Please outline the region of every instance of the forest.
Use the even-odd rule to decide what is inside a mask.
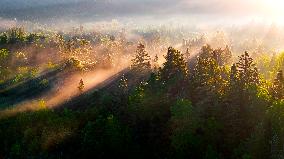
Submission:
[[[136,30],[131,34],[126,30],[107,32],[88,32],[81,26],[68,32],[45,30],[28,31],[23,27],[14,27],[2,30],[0,34],[0,158],[164,158],[221,159],[275,159],[284,158],[284,52],[272,50],[280,45],[270,41],[277,33],[272,25],[263,43],[256,38],[247,38],[239,35],[240,30],[229,35],[222,31],[214,32],[211,37],[206,34],[186,34],[180,29],[175,30],[167,28]]]

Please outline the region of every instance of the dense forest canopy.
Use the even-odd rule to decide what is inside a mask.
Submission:
[[[280,21],[283,1],[278,0],[271,1],[265,0],[234,1],[216,0],[199,1],[195,0],[153,0],[123,0],[113,1],[109,0],[35,1],[4,0],[0,2],[0,158],[178,158],[211,159],[275,159],[284,158],[284,40],[284,28]],[[255,19],[256,15],[264,20]],[[253,19],[246,22],[248,17]]]

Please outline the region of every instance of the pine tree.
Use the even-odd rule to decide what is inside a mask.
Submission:
[[[155,55],[155,56],[152,63],[153,67],[154,74],[155,73],[157,73],[159,69],[159,63],[158,62],[159,58],[158,60],[158,55]]]
[[[283,96],[284,98],[284,83],[283,72],[281,69],[277,74],[276,79],[275,77],[273,85],[271,89],[271,93],[274,99],[284,99]]]
[[[163,82],[168,83],[175,82],[186,79],[188,76],[189,71],[188,70],[186,61],[184,59],[183,54],[181,54],[181,52],[171,47],[170,47],[166,56],[165,57],[166,61],[163,65],[163,67],[161,70],[161,80],[162,78]]]
[[[225,48],[223,51],[223,59],[225,64],[230,63],[232,58],[232,53],[231,49],[227,44]]]
[[[239,90],[240,92],[247,91],[245,90],[249,87],[247,86],[257,85],[260,83],[259,80],[259,75],[258,70],[256,66],[253,61],[253,59],[249,56],[248,52],[245,52],[243,55],[239,56],[239,60],[238,63],[232,65],[231,69],[230,82],[230,89],[234,90],[235,91]]]
[[[128,84],[127,79],[124,74],[123,76],[122,74],[121,80],[120,78],[118,87],[124,91],[128,89]]]
[[[123,74],[120,80],[119,81],[118,85],[119,91],[119,95],[118,95],[120,99],[121,105],[121,109],[125,109],[123,108],[122,107],[126,106],[128,101],[129,95],[129,88],[128,81],[127,77]]]
[[[203,91],[212,91],[216,93],[222,93],[225,81],[224,77],[222,77],[222,68],[219,63],[220,63],[222,50],[221,49],[213,50],[210,45],[206,45],[205,47],[204,45],[200,53],[200,56],[198,56],[196,64],[194,68],[192,78],[191,77],[192,84],[194,88],[193,89],[199,88],[202,89],[206,89]]]
[[[242,83],[244,85],[258,84],[259,83],[259,79],[258,68],[257,70],[255,63],[254,65],[253,59],[249,56],[248,52],[245,52],[243,55],[239,56],[239,61],[236,65],[238,70],[239,76]]]
[[[213,53],[213,50],[210,45],[206,44],[208,45],[203,46],[201,50],[200,56],[198,57],[203,58],[207,58],[212,57]]]
[[[221,88],[225,81],[222,79],[221,72],[222,74],[221,69],[214,58],[200,58],[200,56],[197,60],[197,63],[194,69],[192,78],[193,80],[193,84],[195,84],[194,88],[201,87],[205,87],[211,89],[209,90],[213,90],[213,89],[218,92],[221,91]]]
[[[84,86],[85,88],[83,80],[81,79],[79,83],[79,84],[78,88],[80,92],[83,92]]]
[[[187,48],[185,54],[185,59],[188,60],[189,60],[191,54],[190,53],[189,48]]]
[[[244,54],[239,57],[239,61],[231,67],[231,72],[229,84],[229,89],[227,90],[231,91],[232,95],[236,96],[237,95],[242,99],[238,101],[242,103],[244,103],[240,105],[245,105],[245,102],[247,105],[246,100],[245,100],[249,91],[247,90],[251,87],[249,86],[256,86],[260,84],[258,70],[252,59],[246,51]]]
[[[237,84],[236,83],[238,80],[239,82],[238,76],[238,72],[236,64],[233,64],[231,68],[231,69],[230,73],[231,71],[230,76],[230,81],[229,81],[232,86]]]
[[[213,49],[210,45],[206,44],[208,45],[203,46],[201,50],[200,55],[199,57],[204,59],[208,58],[212,58],[216,61],[219,66],[224,66],[224,65],[229,63],[232,57],[232,53],[229,47],[230,46],[226,46],[226,48],[224,49],[220,48],[216,49]]]
[[[261,110],[261,105],[254,104],[253,101],[257,96],[257,87],[255,87],[259,85],[259,78],[258,71],[252,59],[249,55],[247,51],[243,55],[239,56],[239,61],[231,67],[231,73],[225,101],[226,105],[224,112],[224,121],[226,121],[225,125],[224,125],[227,130],[225,137],[227,141],[225,142],[230,142],[234,141],[235,142],[230,144],[235,145],[239,144],[238,140],[239,141],[243,140],[249,137],[256,121],[260,119],[256,118],[252,118],[251,116],[256,115],[252,113],[256,113]]]
[[[189,72],[188,70],[186,61],[184,59],[183,54],[179,51],[171,47],[170,47],[166,56],[165,57],[166,61],[163,65],[163,67],[159,72],[160,80],[165,87],[168,91],[168,97],[170,97],[174,98],[184,96],[184,89],[186,88],[188,79]]]
[[[136,53],[134,59],[132,59],[132,64],[131,66],[132,70],[133,70],[140,73],[141,72],[146,72],[150,70],[151,68],[151,60],[149,55],[146,51],[145,49],[145,45],[144,45],[140,43],[137,48]]]

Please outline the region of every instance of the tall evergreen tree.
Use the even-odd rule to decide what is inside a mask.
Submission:
[[[169,83],[185,80],[188,76],[189,70],[188,72],[187,64],[183,56],[183,54],[181,54],[181,52],[171,47],[170,47],[166,56],[165,57],[166,61],[163,65],[163,67],[161,70],[161,78],[164,83]]]
[[[208,58],[212,57],[213,50],[211,46],[207,44],[208,45],[206,45],[201,48],[200,57],[201,58],[205,59]]]
[[[159,61],[158,55],[155,55],[155,56],[152,62],[153,68],[154,73],[157,73],[159,68],[159,66],[158,59]]]
[[[223,51],[223,58],[225,63],[230,63],[232,58],[232,53],[231,49],[227,44],[225,48]]]
[[[79,84],[78,88],[81,93],[83,92],[85,86],[84,85],[83,79],[81,79],[79,83]]]
[[[195,65],[191,79],[193,87],[193,89],[206,89],[206,91],[213,91],[216,93],[222,93],[223,91],[223,86],[225,86],[225,80],[223,76],[222,78],[222,67],[218,64],[220,59],[221,59],[221,56],[219,56],[219,50],[213,50],[210,45],[205,45],[207,46],[203,46],[202,51],[201,49],[200,55],[197,59],[196,65]]]
[[[241,143],[238,141],[243,141],[248,138],[251,134],[254,127],[257,121],[260,120],[258,117],[253,118],[252,116],[258,116],[254,114],[258,112],[262,109],[261,105],[256,105],[253,100],[257,98],[257,88],[259,84],[259,78],[258,71],[252,59],[249,55],[247,51],[239,57],[239,61],[231,67],[231,74],[229,83],[227,91],[226,101],[226,105],[224,108],[224,122],[225,120],[224,127],[226,130],[224,138],[228,145],[234,145],[236,146]]]
[[[224,66],[224,65],[229,63],[232,57],[232,52],[230,50],[228,46],[227,45],[225,49],[220,48],[213,50],[213,58],[215,59],[219,66]]]
[[[124,74],[123,74],[120,80],[119,81],[119,85],[118,86],[121,90],[122,94],[126,95],[128,90],[128,81]]]
[[[239,56],[239,62],[236,64],[238,71],[241,82],[243,85],[258,84],[259,82],[259,77],[258,68],[257,70],[255,63],[254,65],[253,59],[249,56],[248,52],[245,52],[243,55]]]
[[[163,84],[168,88],[170,89],[170,94],[174,96],[178,96],[182,94],[179,93],[183,93],[183,89],[185,89],[186,84],[189,73],[189,71],[187,67],[187,64],[181,52],[171,47],[168,49],[167,55],[165,57],[166,61],[163,65],[163,67],[160,71],[160,79]]]
[[[274,99],[284,99],[284,81],[283,72],[281,69],[277,74],[276,79],[275,77],[273,85],[271,89],[271,93]]]
[[[185,54],[185,60],[189,60],[190,56],[191,56],[189,48],[187,48]]]
[[[137,47],[136,53],[134,59],[132,59],[132,64],[131,66],[132,70],[136,71],[137,72],[143,72],[147,71],[146,72],[150,70],[151,68],[151,59],[149,55],[146,51],[145,49],[145,45],[144,45],[140,43]]]

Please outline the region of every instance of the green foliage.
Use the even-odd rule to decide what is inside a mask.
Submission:
[[[6,49],[0,49],[0,57],[1,61],[5,60],[8,56],[9,55],[9,51]]]
[[[47,68],[50,69],[54,69],[58,66],[50,61],[47,63]]]
[[[276,78],[275,78],[271,89],[271,93],[273,97],[274,98],[279,100],[284,99],[284,81],[283,72],[282,70],[278,72]]]
[[[276,56],[276,55],[272,57],[271,64],[273,71],[274,74],[273,75],[274,78],[275,76],[279,70],[284,70],[284,52]]]
[[[275,75],[273,67],[275,58],[274,56],[270,57],[271,56],[264,54],[266,55],[257,56],[255,60],[257,66],[259,70],[259,73],[267,80],[273,79],[274,77],[274,73]]]
[[[213,58],[219,66],[224,66],[226,64],[230,64],[232,57],[232,53],[228,45],[223,50],[222,48],[214,49],[209,45],[207,44],[201,48],[200,57],[202,59],[206,59]]]
[[[175,48],[170,47],[168,50],[167,54],[165,57],[166,61],[163,65],[163,67],[161,70],[161,79],[165,84],[169,83],[174,83],[179,82],[185,80],[188,76],[189,72],[187,68],[187,64],[184,59],[183,54],[182,55],[180,51],[173,49]]]
[[[197,59],[189,59],[190,54],[189,49],[183,54],[172,47],[168,48],[163,66],[159,67],[157,54],[152,61],[143,44],[139,44],[131,67],[134,74],[128,72],[124,75],[116,74],[121,79],[111,78],[100,90],[82,94],[63,103],[63,107],[50,109],[44,91],[56,92],[54,88],[61,84],[62,80],[57,77],[63,77],[67,79],[82,70],[87,71],[87,64],[92,63],[97,66],[97,61],[89,61],[80,56],[88,57],[95,56],[101,64],[107,66],[113,65],[117,52],[127,53],[125,43],[129,48],[135,49],[132,43],[127,43],[123,36],[118,42],[115,37],[100,35],[95,37],[91,35],[83,35],[95,40],[91,41],[73,36],[54,34],[47,43],[43,42],[46,36],[40,33],[28,33],[20,28],[14,28],[0,34],[0,45],[10,49],[0,49],[0,105],[19,105],[17,110],[22,111],[21,104],[33,99],[36,110],[18,113],[13,109],[0,111],[1,116],[0,123],[0,158],[90,158],[144,158],[241,158],[245,159],[256,158],[283,158],[284,131],[283,126],[284,117],[283,92],[283,72],[279,71],[283,66],[283,54],[258,58],[259,73],[254,61],[247,52],[241,55],[236,63],[231,66],[232,52],[230,47],[213,49],[210,45],[203,46]],[[46,47],[49,57],[44,65],[38,64],[37,59],[45,60],[46,55],[40,54],[39,50]],[[80,80],[78,84],[78,90],[83,93],[84,87],[84,81]],[[93,45],[104,55],[97,57],[97,50],[92,50]],[[187,66],[187,60],[196,65]],[[269,81],[272,75],[276,77],[274,81]],[[156,46],[150,46],[152,50],[157,50]],[[59,65],[67,69],[56,69]],[[5,111],[9,112],[6,118]],[[35,50],[29,48],[35,46]],[[125,58],[131,57],[125,54]],[[264,74],[262,79],[260,73]],[[98,44],[94,44],[97,39]]]
[[[194,69],[192,77],[192,81],[195,88],[199,88],[201,87],[210,89],[216,92],[222,93],[225,85],[225,80],[222,76],[223,71],[221,67],[219,67],[215,59],[211,58],[201,58],[201,57],[197,59],[197,63]]]
[[[195,134],[196,129],[198,128],[199,122],[196,112],[192,105],[190,101],[182,99],[179,99],[175,105],[171,107],[171,118],[172,128],[173,132],[171,138],[172,145],[177,152],[182,154],[185,155],[189,155],[195,153],[188,150],[194,150],[194,148],[198,147],[201,141],[200,142],[198,138]]]
[[[14,157],[19,158],[23,158],[28,156],[36,158],[42,156],[47,153],[59,148],[58,145],[62,144],[66,139],[71,136],[74,131],[78,126],[77,121],[74,120],[74,116],[72,114],[62,115],[46,109],[43,109],[37,112],[23,113],[14,117],[6,119],[1,119],[1,125],[0,123],[1,131],[0,130],[1,138],[1,151],[5,154],[7,158]]]
[[[7,78],[10,74],[10,70],[8,68],[8,57],[10,56],[10,52],[6,49],[0,49],[0,80],[4,80],[7,79]]]
[[[70,69],[70,68],[73,69],[82,69],[83,67],[81,61],[73,57],[69,59],[65,62],[65,66],[63,67]]]
[[[191,115],[193,115],[193,107],[191,102],[187,100],[183,99],[181,99],[177,101],[175,105],[171,107],[171,113],[173,120],[178,120],[179,118],[183,119],[187,119],[190,118]]]
[[[23,28],[12,28],[7,31],[0,34],[0,44],[13,44],[29,42],[36,41],[38,38],[39,40],[39,35],[35,34],[29,34],[25,32]]]
[[[23,80],[24,78],[24,74],[18,74],[14,77],[13,82],[13,83],[17,83]]]
[[[40,81],[40,85],[44,87],[47,87],[49,85],[49,81],[46,79],[44,79]]]
[[[242,83],[246,85],[252,84],[256,84],[259,83],[258,70],[253,62],[253,59],[249,56],[248,52],[245,52],[244,54],[239,57],[239,62],[235,65],[237,65],[239,77]]]
[[[283,122],[284,116],[284,105],[283,101],[277,101],[272,104],[272,106],[267,109],[267,112],[265,116],[266,122],[263,122],[262,125],[258,126],[258,128],[251,139],[249,145],[251,151],[250,152],[254,159],[255,158],[282,158],[284,155],[282,146],[284,142],[283,138],[284,136]]]
[[[151,69],[151,61],[150,57],[146,51],[145,50],[145,45],[144,45],[140,43],[137,47],[136,53],[134,59],[132,59],[132,62],[131,69],[135,70],[138,73],[142,73]]]
[[[42,109],[46,109],[46,102],[42,99],[40,100],[39,101],[39,108]]]
[[[109,153],[113,153],[118,154],[121,152],[127,151],[124,149],[127,148],[128,141],[129,139],[129,135],[126,128],[123,128],[113,115],[110,115],[106,117],[99,117],[93,122],[88,122],[82,131],[82,141],[83,151],[89,154],[91,154],[95,155],[99,157],[107,156],[111,156],[115,154],[107,154]],[[125,145],[122,148],[121,145]]]

